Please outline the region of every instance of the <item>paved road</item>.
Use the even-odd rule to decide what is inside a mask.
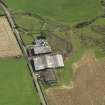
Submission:
[[[22,40],[18,31],[16,28],[15,22],[14,21],[9,11],[7,6],[3,3],[1,1],[0,5],[3,9],[5,13],[11,27],[13,32],[14,32],[16,38],[21,49],[28,64],[30,70],[35,84],[37,89],[37,91],[39,95],[42,105],[48,105],[48,103],[47,103],[42,90],[39,83],[37,75],[34,73],[31,65],[29,59],[28,61],[28,57],[26,49],[24,45],[23,44]]]

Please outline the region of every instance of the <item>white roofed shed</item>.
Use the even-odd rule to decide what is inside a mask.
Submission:
[[[58,54],[53,54],[55,55],[47,54],[49,55],[38,56],[33,59],[36,72],[37,71],[42,70],[50,68],[57,68],[64,67],[64,65],[62,55]]]

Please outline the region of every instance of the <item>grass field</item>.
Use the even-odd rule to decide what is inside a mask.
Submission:
[[[78,61],[79,61],[83,54],[89,50],[95,52],[96,56],[100,58],[105,56],[105,52],[103,52],[105,44],[103,39],[105,39],[104,35],[105,33],[105,27],[104,29],[105,24],[105,20],[101,19],[96,21],[92,24],[83,28],[77,29],[76,29],[72,27],[69,31],[70,31],[69,36],[69,41],[71,41],[73,46],[73,50],[72,55],[69,55],[65,61],[65,65],[64,69],[57,72],[58,76],[58,81],[60,85],[60,87],[55,87],[59,89],[57,89],[47,90],[48,100],[52,105],[71,105],[69,104],[76,105],[78,104],[82,105],[97,104],[102,104],[103,100],[103,98],[105,95],[104,90],[105,90],[103,85],[104,83],[104,77],[105,73],[104,70],[105,66],[105,62],[103,61],[97,62],[99,61],[95,61],[94,57],[92,56],[85,58],[82,62],[82,59],[79,63],[79,68],[75,69],[77,70],[75,76],[73,75],[74,71],[74,64]],[[53,22],[48,25],[50,28],[52,33],[56,34],[56,32],[58,33],[61,38],[66,38],[64,39],[68,40],[68,36],[64,36],[68,34],[65,34],[62,35],[62,28],[57,25],[61,22],[62,23],[66,23],[72,26],[72,23],[74,23],[85,20],[92,19],[98,15],[102,14],[100,0],[18,0],[18,3],[14,0],[5,0],[11,10],[18,11],[32,12],[41,16],[49,19],[56,20],[58,24],[54,26]],[[12,103],[16,105],[29,105],[35,103],[35,105],[39,105],[38,100],[37,94],[35,97],[32,91],[33,89],[31,82],[29,82],[30,78],[26,79],[26,78],[28,78],[23,76],[26,71],[22,72],[15,71],[17,70],[16,68],[14,72],[14,69],[10,71],[17,75],[14,75],[10,76],[11,79],[7,79],[9,81],[6,81],[8,84],[3,83],[2,91],[1,91],[0,95],[2,100],[0,104],[4,105],[6,104],[4,100],[3,101],[4,97],[6,99],[8,103]],[[25,28],[25,29],[29,29],[32,32],[38,32],[40,27],[40,23],[32,17],[24,16],[16,16],[15,19],[18,25]],[[18,65],[21,69],[20,65],[25,61],[20,61],[19,66],[16,62],[16,65],[11,61],[6,60],[4,64],[0,63],[2,68],[2,65],[3,67],[3,73],[7,72],[6,77],[8,77],[7,66],[4,67],[4,66],[3,65],[8,65],[12,62],[15,66]],[[27,34],[22,33],[22,37],[26,44],[27,43],[31,43],[33,39],[31,34]],[[68,85],[73,79],[74,76],[74,87],[76,88],[71,89],[70,90]],[[10,81],[9,80],[13,81],[14,84],[9,86],[9,89],[4,87],[10,83]],[[14,91],[16,91],[15,93],[16,100],[18,96],[18,103],[16,103],[14,96]],[[10,91],[12,94],[5,96],[5,92],[9,94]],[[8,97],[13,97],[14,101],[12,101],[12,98],[8,100]],[[17,84],[18,83],[20,87],[16,88]],[[0,77],[1,78],[5,78],[5,75]],[[23,98],[19,97],[22,93]],[[18,73],[19,73],[23,74],[21,75],[18,76]],[[24,91],[22,87],[26,87]],[[32,99],[36,97],[36,101]],[[12,89],[11,86],[16,87]],[[19,76],[22,76],[21,80]],[[1,81],[6,79],[4,79],[0,79]],[[16,83],[15,82],[15,78],[17,82]],[[31,91],[29,90],[32,89]],[[95,102],[98,101],[97,103]]]
[[[58,21],[64,22],[68,23],[73,22],[85,20],[93,17],[99,14],[100,14],[101,7],[100,2],[99,0],[77,0],[79,1],[75,0],[18,0],[18,2],[17,2],[14,0],[5,0],[9,7],[14,10],[20,10],[32,12],[39,14],[42,16],[43,16],[54,19]]]
[[[39,33],[41,28],[42,22],[41,20],[36,18],[32,16],[33,17],[26,15],[14,15],[14,19],[15,19],[17,24],[20,29],[21,27],[21,30],[24,30],[20,32],[22,38],[26,45],[27,44],[31,44],[33,40],[35,35],[37,35],[37,33]]]
[[[26,61],[25,63],[24,59],[1,59],[0,62],[0,105],[40,105],[38,96],[37,95],[36,91],[34,91],[34,87],[32,81],[28,68],[26,66]]]
[[[38,14],[43,17],[45,17],[49,19],[56,20],[56,22],[58,22],[70,24],[74,23],[85,20],[90,19],[100,14],[101,14],[101,7],[100,0],[18,0],[18,2],[17,2],[14,0],[5,0],[11,10],[17,11],[21,11],[32,12],[36,14]],[[72,79],[73,72],[72,65],[73,63],[77,61],[88,48],[83,46],[83,42],[82,44],[81,41],[79,37],[81,34],[82,33],[88,35],[88,34],[91,36],[92,31],[90,31],[90,27],[84,27],[86,28],[75,30],[73,28],[73,31],[72,36],[70,33],[70,41],[72,42],[74,51],[72,55],[68,57],[68,58],[65,62],[65,66],[63,70],[58,71],[58,75],[59,83],[68,84],[69,84]],[[38,32],[40,29],[40,22],[37,22],[40,20],[35,19],[35,18],[27,16],[23,16],[19,15],[20,16],[15,16],[15,19],[18,25],[25,28],[25,29],[29,29],[32,32]],[[32,34],[29,34],[21,33],[23,39],[25,43],[29,44],[30,43],[33,41],[32,36]],[[99,57],[104,55],[100,48],[93,47],[89,47],[89,49],[96,49],[95,51],[97,56]],[[49,23],[48,27],[50,27],[51,31],[57,31],[57,29],[63,30],[61,29],[58,27],[54,27],[57,25],[53,25],[54,22],[50,23]],[[58,32],[60,37],[68,39],[64,34],[62,37],[62,32]],[[102,21],[99,21],[100,24],[103,23],[103,19]],[[98,21],[96,22],[98,23]]]
[[[83,53],[87,51],[89,49],[91,49],[95,51],[96,55],[98,58],[103,57],[105,56],[105,54],[102,50],[100,46],[100,48],[96,46],[94,42],[92,42],[92,40],[96,39],[99,41],[101,39],[97,39],[98,37],[102,37],[100,38],[104,39],[102,35],[99,33],[98,35],[97,32],[93,32],[91,29],[92,26],[99,25],[104,25],[104,19],[100,19],[96,21],[96,22],[89,26],[79,29],[72,29],[72,33],[69,33],[68,36],[67,36],[64,31],[62,36],[62,32],[58,31],[56,32],[57,29],[64,30],[60,27],[56,27],[55,23],[49,25],[49,27],[54,34],[58,35],[60,37],[66,39],[64,40],[68,40],[71,41],[73,46],[73,50],[74,50],[72,55],[68,56],[67,60],[65,61],[65,65],[64,69],[63,69],[59,71],[58,72],[58,79],[60,84],[67,84],[65,85],[69,84],[72,79],[73,72],[72,65],[72,64],[78,60],[79,60]],[[32,26],[31,25],[30,23],[31,19],[34,20],[31,16],[31,18],[23,16],[21,17],[25,17],[20,19],[18,19],[20,18],[16,19],[18,24],[23,27],[30,30],[30,26],[31,28],[33,26],[32,31],[36,30],[36,33],[38,29],[36,29],[41,25],[37,25],[38,27],[36,28],[32,23]],[[32,35],[21,34],[24,41],[28,44],[32,42],[34,40],[32,39]],[[82,41],[81,40],[80,36],[82,35],[87,39]],[[63,42],[59,43],[58,44],[56,47],[59,46],[60,49],[60,45],[61,45],[65,42],[61,43]],[[90,45],[86,47],[86,45],[84,44],[84,42],[88,44]],[[88,37],[90,37],[91,41],[89,43],[89,41]],[[28,21],[28,24],[23,22],[26,21]],[[52,43],[52,38],[50,39],[51,41]],[[53,40],[56,41],[58,42],[58,40]],[[38,35],[36,34],[34,35],[33,36]],[[59,49],[58,53],[60,51]],[[97,38],[96,37],[94,36],[97,36]],[[22,21],[23,19],[24,21]],[[29,23],[30,25],[28,25]],[[64,49],[66,49],[65,47]]]
[[[105,49],[104,45],[105,46],[104,40],[105,34],[104,36],[105,30],[104,32],[105,28],[104,29],[105,25],[105,19],[98,19],[97,21],[90,25],[86,27],[78,29],[73,29],[73,31],[71,36],[70,38],[72,39],[70,39],[73,45],[74,52],[73,53],[71,56],[69,56],[65,62],[65,66],[63,70],[58,71],[59,79],[60,83],[67,84],[69,84],[72,79],[73,75],[73,71],[72,66],[73,68],[72,64],[80,59],[83,54],[89,50],[90,50],[94,51],[96,56],[98,59],[103,58],[105,57]],[[96,28],[93,32],[92,27],[95,27]]]

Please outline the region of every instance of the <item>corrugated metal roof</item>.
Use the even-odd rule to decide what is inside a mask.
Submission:
[[[34,49],[34,53],[36,54],[40,54],[51,53],[52,51],[50,46],[35,46]]]
[[[55,68],[64,67],[64,65],[62,55],[58,54],[54,55],[48,54],[46,55],[38,56],[33,59],[34,60],[35,70],[40,70],[48,68]]]
[[[52,50],[47,41],[48,40],[42,39],[38,39],[40,40],[36,40],[36,43],[34,47],[34,53],[37,54],[51,53],[52,51]]]

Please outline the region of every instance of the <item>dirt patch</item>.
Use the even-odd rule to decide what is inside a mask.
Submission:
[[[77,65],[75,75],[74,73],[73,84],[73,88],[69,89],[65,88],[53,88],[46,91],[46,93],[48,97],[48,101],[50,105],[105,105],[105,60],[96,60],[95,56],[92,54],[87,54],[75,65]]]
[[[21,51],[16,40],[14,35],[8,22],[6,18],[4,17],[0,17],[0,58],[3,57],[17,57],[22,55]]]
[[[64,60],[69,56],[70,56],[71,53],[73,49],[72,47],[72,43],[69,41],[56,35],[52,33],[49,33],[48,38],[47,36],[48,41],[52,48],[54,52],[55,52],[59,53],[63,55]]]

